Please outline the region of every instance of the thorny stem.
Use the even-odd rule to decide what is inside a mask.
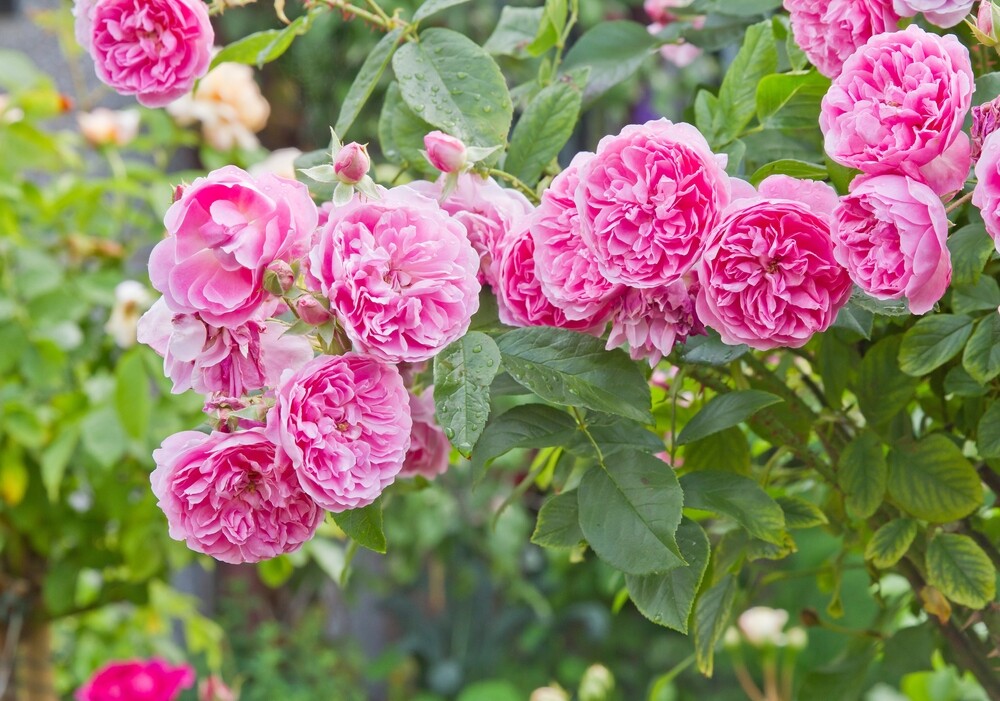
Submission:
[[[486,172],[492,176],[504,179],[529,198],[533,203],[538,204],[540,200],[535,190],[530,187],[515,176],[498,169],[490,168]]]

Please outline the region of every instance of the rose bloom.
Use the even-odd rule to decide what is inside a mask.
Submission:
[[[253,68],[247,65],[229,62],[224,62],[212,69],[198,84],[195,90],[167,105],[166,110],[180,125],[185,126],[200,122],[204,139],[212,149],[227,151],[237,147],[247,150],[256,149],[260,144],[255,134],[264,128],[270,115],[270,107],[254,78]]]
[[[98,0],[92,3],[85,0],[76,12],[78,36],[86,34],[89,39],[82,43],[94,59],[97,76],[120,94],[133,96],[146,107],[161,107],[188,92],[196,80],[205,74],[210,64],[214,35],[206,5],[200,0]]]
[[[341,356],[320,356],[294,373],[285,372],[278,390],[276,404],[268,415],[268,431],[291,458],[303,489],[325,509],[336,512],[362,507],[373,502],[400,472],[409,446],[412,426],[408,394],[397,369],[366,355],[348,353]]]
[[[763,647],[769,645],[783,645],[784,638],[783,629],[789,619],[789,613],[785,610],[758,606],[746,610],[739,616],[737,623],[739,630],[749,643],[756,647]]]
[[[974,162],[978,162],[985,139],[1000,127],[1000,97],[992,101],[972,108],[971,149],[971,156]]]
[[[790,200],[747,200],[745,206],[733,208],[718,226],[706,248],[698,272],[699,292],[696,305],[697,315],[705,325],[718,331],[725,343],[732,345],[744,343],[759,350],[781,347],[801,347],[813,334],[828,329],[851,294],[851,279],[834,257],[829,220]]]
[[[581,167],[575,199],[580,215],[582,237],[593,254],[603,275],[611,281],[637,287],[655,287],[678,280],[696,263],[704,239],[713,229],[730,196],[729,179],[723,169],[727,158],[713,154],[701,133],[691,125],[663,119],[625,127],[619,135],[602,138],[594,157]]]
[[[454,188],[444,200],[440,199],[445,182],[443,178],[433,183],[422,181],[413,182],[409,186],[426,196],[437,200],[446,212],[465,226],[470,241],[480,257],[479,282],[492,285],[496,282],[493,270],[493,254],[502,238],[512,230],[521,218],[532,212],[533,206],[524,195],[512,189],[502,187],[493,178],[485,178],[473,173],[459,173]]]
[[[149,266],[151,283],[163,295],[168,307],[175,313],[198,313],[205,322],[217,326],[237,327],[254,316],[269,297],[262,287],[264,272],[268,265],[278,260],[290,263],[304,255],[317,224],[318,212],[304,184],[268,174],[255,178],[236,166],[225,166],[185,187],[180,197],[167,211],[164,222],[169,235],[151,251]]]
[[[580,236],[580,221],[573,195],[579,183],[579,167],[594,156],[588,152],[577,155],[566,169],[556,176],[542,196],[540,205],[530,216],[527,223],[534,245],[534,266],[544,294],[563,314],[567,319],[597,321],[607,318],[611,310],[611,304],[622,292],[623,286],[610,282],[601,274],[594,257]]]
[[[173,381],[172,393],[178,393],[191,389],[204,394],[221,393],[230,397],[239,397],[250,391],[275,386],[283,370],[299,368],[314,357],[310,341],[304,336],[284,333],[288,328],[279,322],[254,318],[238,326],[230,328],[210,326],[196,315],[171,313],[162,297],[139,322],[139,341],[151,347],[164,358],[164,374]]]
[[[993,238],[998,251],[1000,251],[1000,139],[999,132],[993,132],[984,141],[980,158],[975,167],[976,182],[972,200],[973,204],[980,209],[987,233]]]
[[[875,36],[846,61],[842,73],[833,83],[822,102],[820,125],[825,137],[825,150],[835,162],[873,175],[897,172],[925,182],[940,195],[961,188],[968,174],[970,162],[968,137],[962,132],[963,122],[970,108],[974,84],[968,50],[952,35],[941,37],[912,25],[903,31]]]
[[[651,20],[654,22],[665,24],[675,20],[672,10],[682,10],[692,4],[693,0],[645,0],[644,5],[644,9]]]
[[[194,684],[195,678],[194,670],[188,665],[173,666],[164,660],[153,658],[145,661],[137,660],[112,662],[99,669],[75,694],[76,701],[173,701],[178,698],[182,690],[189,688]]]
[[[115,287],[115,302],[108,321],[105,325],[105,331],[114,338],[116,345],[122,348],[129,348],[137,342],[137,326],[141,315],[149,306],[151,302],[151,296],[147,288],[139,282],[132,280],[124,280]]]
[[[153,492],[167,518],[170,536],[176,540],[184,540],[191,549],[230,564],[256,562],[294,551],[311,538],[323,518],[323,511],[301,488],[290,458],[266,436],[264,427],[258,426],[234,433],[213,432],[209,435],[194,431],[186,431],[167,437],[153,455],[157,466],[150,478]]]
[[[812,213],[826,217],[832,220],[840,200],[835,189],[827,183],[820,181],[796,178],[781,174],[776,174],[767,177],[758,184],[756,197],[766,199],[784,199],[794,201],[804,205]]]
[[[325,294],[346,333],[358,348],[388,362],[428,360],[467,331],[472,315],[478,310],[480,285],[476,278],[480,260],[468,239],[465,227],[434,201],[405,186],[386,191],[379,201],[357,196],[345,206],[333,209],[325,226],[318,233],[309,257],[308,283]]]
[[[611,320],[611,330],[607,343],[608,350],[626,344],[633,360],[647,359],[651,368],[672,351],[675,342],[684,342],[692,335],[703,335],[706,330],[695,312],[695,300],[697,296],[697,284],[690,287],[685,280],[679,280],[661,287],[649,289],[628,288]]]
[[[119,147],[124,146],[131,142],[137,135],[140,123],[140,112],[134,109],[117,111],[101,108],[88,112],[80,112],[77,116],[77,122],[83,136],[91,145],[98,146],[114,145]]]
[[[895,10],[901,17],[912,17],[921,12],[928,22],[940,27],[949,28],[959,24],[972,10],[975,0],[893,0]]]
[[[835,78],[840,74],[844,61],[860,46],[866,43],[872,36],[897,29],[899,16],[892,8],[892,0],[830,0],[824,3],[813,0],[784,0],[784,8],[789,12],[792,29],[796,44],[803,50],[811,63],[826,77]]]
[[[884,175],[862,178],[852,183],[850,194],[843,198],[837,210],[834,231],[835,257],[848,271],[853,281],[869,295],[878,299],[907,299],[912,314],[925,314],[944,295],[951,278],[950,254],[946,244],[949,220],[939,197],[927,186],[906,176]]]
[[[442,429],[436,422],[433,386],[429,386],[420,395],[409,392],[409,404],[412,421],[410,446],[406,454],[400,477],[414,477],[418,475],[430,480],[446,471],[449,465],[450,444]]]

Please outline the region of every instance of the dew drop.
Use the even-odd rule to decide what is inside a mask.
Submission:
[[[464,80],[468,78],[468,74],[465,72],[460,72],[456,73],[456,78],[460,80]]]
[[[451,428],[445,428],[445,434],[448,439],[451,440],[454,438],[455,434],[454,430]]]
[[[492,111],[492,107],[488,105],[487,105],[483,107],[483,112],[486,113],[491,113]]]
[[[486,363],[488,367],[492,367],[494,366],[494,362],[492,359],[488,359],[486,362]]]
[[[425,79],[425,75],[422,73],[416,73],[415,76],[418,80],[423,80]]]
[[[474,352],[472,353],[478,353],[482,352],[482,345],[477,345],[473,347],[472,351]]]

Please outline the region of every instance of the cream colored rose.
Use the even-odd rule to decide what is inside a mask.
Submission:
[[[252,68],[243,64],[221,63],[204,77],[193,92],[169,104],[166,109],[178,123],[185,126],[200,122],[204,139],[212,148],[225,151],[237,147],[250,150],[260,145],[255,134],[265,127],[271,110],[255,80]]]
[[[140,122],[140,114],[138,110],[128,110],[116,111],[105,108],[99,108],[89,112],[80,112],[77,116],[78,125],[83,136],[91,144],[95,146],[104,146],[108,145],[125,146],[133,140],[138,133]]]
[[[115,302],[109,319],[105,326],[107,333],[113,337],[117,345],[122,348],[128,348],[136,343],[136,330],[139,318],[152,302],[151,294],[147,288],[139,282],[131,280],[127,280],[118,284],[115,289]]]

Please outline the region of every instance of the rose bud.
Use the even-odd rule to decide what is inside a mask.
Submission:
[[[282,260],[275,260],[265,268],[263,286],[265,290],[277,296],[282,296],[288,292],[294,284],[294,280],[295,276],[294,272],[288,263]]]
[[[333,164],[334,171],[339,181],[351,185],[358,183],[366,176],[370,168],[370,159],[365,145],[353,142],[346,145],[339,151]]]
[[[308,324],[318,326],[330,321],[332,317],[331,313],[315,298],[309,295],[305,295],[296,299],[295,306],[296,312],[301,320]]]
[[[463,170],[467,164],[468,156],[466,147],[461,140],[436,130],[429,133],[424,137],[424,143],[428,160],[437,169],[445,173],[451,173]]]

